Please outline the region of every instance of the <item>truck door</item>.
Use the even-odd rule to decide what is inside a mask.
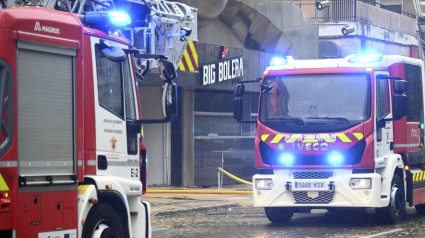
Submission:
[[[114,58],[114,51],[120,51],[128,48],[126,45],[115,42],[97,38],[91,37],[93,57],[94,74],[95,102],[96,142],[97,170],[97,175],[106,175],[115,176],[137,180],[140,180],[139,161],[139,152],[138,145],[140,129],[134,122],[139,118],[138,111],[136,105],[135,83],[130,59],[128,55],[120,59]],[[113,52],[110,56],[104,52]]]
[[[393,137],[393,121],[383,121],[383,119],[392,117],[391,110],[391,102],[390,79],[380,79],[376,76],[380,75],[384,75],[388,76],[388,72],[382,71],[376,71],[375,74],[375,99],[376,105],[375,109],[376,121],[376,137],[375,154],[376,158],[382,157],[391,154],[392,149]]]

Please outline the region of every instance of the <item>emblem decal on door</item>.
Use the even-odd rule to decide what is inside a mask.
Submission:
[[[116,140],[114,136],[110,141],[111,143],[111,147],[114,152],[116,148],[117,138]]]

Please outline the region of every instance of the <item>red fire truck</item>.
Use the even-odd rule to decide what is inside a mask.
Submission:
[[[288,57],[273,60],[274,64],[266,69],[262,78],[257,124],[257,136],[255,140],[255,166],[261,172],[253,177],[254,207],[264,207],[266,215],[271,222],[288,223],[295,212],[307,212],[314,208],[326,208],[330,210],[341,208],[375,208],[377,216],[389,223],[396,223],[402,218],[406,205],[415,207],[419,213],[425,213],[424,94],[424,64],[422,60],[399,56],[384,56],[369,54],[357,54],[342,59],[298,60]],[[243,114],[242,101],[244,85],[243,81],[235,89],[235,117],[241,122]]]
[[[140,200],[146,184],[146,151],[140,134],[142,121],[139,106],[137,80],[135,76],[133,59],[138,53],[130,49],[127,41],[113,34],[114,23],[129,23],[128,16],[112,12],[88,12],[81,18],[75,14],[37,7],[20,7],[0,10],[0,114],[1,126],[0,149],[0,237],[59,237],[63,238],[82,237],[151,237],[149,203]],[[163,61],[160,68],[164,81],[164,109],[167,120],[175,113],[176,87],[171,81],[176,75],[172,63]],[[82,24],[96,28],[87,28]]]

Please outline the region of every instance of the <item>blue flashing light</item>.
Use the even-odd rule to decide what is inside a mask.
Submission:
[[[275,57],[271,59],[270,64],[272,66],[282,65],[286,65],[287,64],[287,60],[286,57]]]
[[[327,161],[331,164],[341,164],[343,161],[343,156],[340,154],[334,151],[329,155],[329,161]]]
[[[288,165],[292,164],[294,160],[294,156],[291,154],[282,154],[280,157],[280,162],[284,165]]]
[[[115,29],[123,27],[131,23],[131,19],[129,15],[123,12],[119,12],[113,11],[114,12],[102,11],[98,11],[94,12],[86,12],[84,16],[84,23],[90,27],[98,29],[107,32],[111,31]]]
[[[131,23],[131,19],[129,15],[127,13],[121,12],[109,12],[108,14],[110,22],[115,25],[118,26],[123,26],[127,25]]]
[[[348,61],[351,63],[373,63],[381,61],[382,57],[382,56],[374,54],[359,54],[354,56]]]

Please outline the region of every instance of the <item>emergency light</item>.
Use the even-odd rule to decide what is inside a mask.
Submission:
[[[359,55],[355,55],[347,62],[352,63],[371,63],[380,62],[382,58],[383,57],[375,54],[357,54]]]
[[[124,26],[130,24],[131,22],[130,16],[128,14],[121,12],[109,12],[109,18],[111,23],[118,26]]]
[[[289,165],[293,163],[294,157],[292,154],[282,154],[280,157],[280,162],[285,165]]]
[[[343,161],[343,156],[340,154],[334,151],[329,155],[328,160],[328,162],[331,164],[337,165],[335,164],[341,164]]]
[[[86,12],[85,16],[84,17],[84,23],[91,27],[106,31],[123,27],[131,23],[131,21],[130,16],[126,13],[122,12],[108,11],[100,11],[96,12]]]
[[[272,66],[282,65],[286,65],[288,61],[287,61],[286,57],[275,57],[271,59],[270,64]]]

